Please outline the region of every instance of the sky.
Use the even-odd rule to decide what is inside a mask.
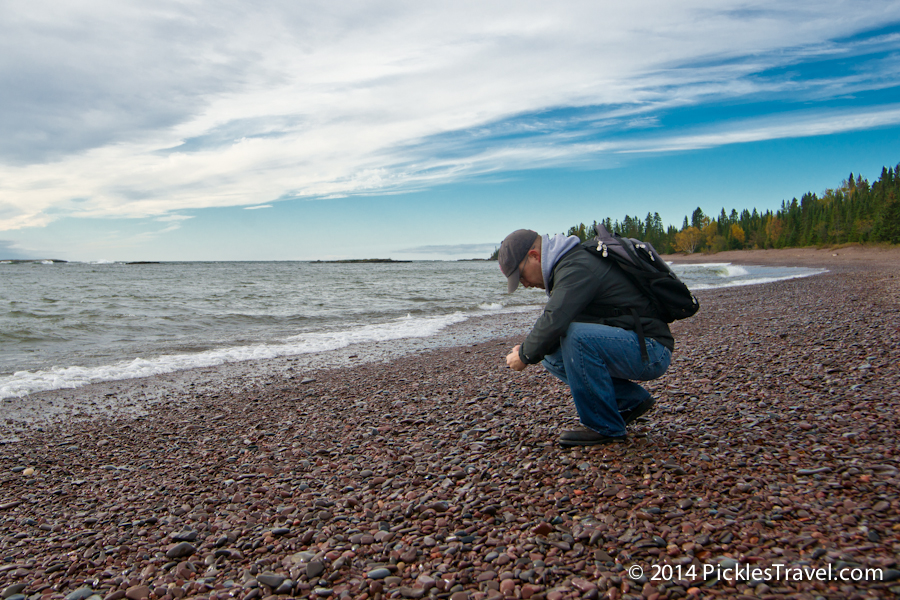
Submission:
[[[506,235],[519,227],[555,234],[581,222],[658,212],[666,224],[677,225],[698,206],[710,215],[733,209],[777,209],[783,200],[836,187],[852,172],[875,181],[883,168],[900,162],[900,4],[894,0],[737,1],[733,0],[533,1],[234,1],[136,2],[85,0],[73,3],[14,0],[0,4],[0,259],[47,258],[84,261],[133,260],[306,260],[352,258],[437,259],[486,258]]]

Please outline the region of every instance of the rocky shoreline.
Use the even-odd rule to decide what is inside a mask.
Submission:
[[[18,441],[0,445],[0,588],[5,600],[93,600],[260,599],[275,597],[380,599],[432,597],[451,600],[600,598],[890,598],[900,591],[900,513],[898,447],[900,396],[900,272],[892,264],[847,262],[815,277],[701,292],[702,312],[674,326],[678,352],[668,375],[648,386],[659,399],[657,408],[633,428],[628,444],[565,451],[554,443],[559,432],[577,422],[567,389],[538,367],[514,374],[502,359],[517,337],[433,350],[380,362],[271,377],[263,386],[209,385],[175,391],[145,415],[104,417],[22,431]],[[883,581],[797,581],[745,574],[739,582],[725,576],[733,566],[763,569],[778,564],[785,568],[880,569]]]

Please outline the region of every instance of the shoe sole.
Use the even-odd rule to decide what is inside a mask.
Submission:
[[[575,447],[612,444],[623,443],[627,441],[627,436],[623,436],[620,438],[608,438],[601,440],[558,440],[559,445],[562,447]]]
[[[628,418],[624,420],[626,426],[627,426],[633,423],[639,418],[649,412],[655,405],[655,401],[652,396],[630,411]]]

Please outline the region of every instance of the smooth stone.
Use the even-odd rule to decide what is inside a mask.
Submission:
[[[293,554],[291,558],[294,563],[305,563],[310,561],[314,558],[316,554],[312,552],[308,551],[301,551]]]
[[[391,571],[385,568],[377,568],[370,571],[366,574],[367,578],[374,579],[383,579],[391,575]]]
[[[572,579],[571,584],[583,594],[591,591],[597,588],[596,584],[592,582],[585,579],[576,577]]]
[[[171,548],[166,552],[166,556],[171,559],[187,557],[196,552],[196,548],[189,542],[181,542]]]
[[[380,531],[375,534],[374,539],[378,542],[389,542],[394,537],[394,533],[389,531]]]
[[[275,590],[274,588],[274,594],[279,595],[284,595],[291,594],[293,590],[294,584],[293,580],[289,579],[285,579]]]
[[[738,561],[732,558],[724,558],[718,562],[718,566],[723,569],[733,569],[739,565]]]
[[[16,584],[12,584],[5,588],[2,592],[2,597],[7,599],[14,595],[21,593],[28,585],[24,583],[18,583]]]
[[[90,587],[81,587],[68,594],[65,598],[65,600],[85,600],[89,597],[95,593]]]
[[[306,574],[309,579],[315,578],[322,574],[325,570],[325,566],[323,562],[319,560],[314,560],[306,564]]]
[[[278,588],[284,581],[286,577],[279,575],[270,572],[266,572],[256,576],[257,581],[273,589]]]
[[[187,530],[180,532],[171,534],[170,537],[173,541],[180,542],[192,542],[196,540],[198,536],[198,532],[191,530]]]
[[[408,564],[414,562],[417,556],[417,552],[415,548],[411,548],[402,554],[401,554],[400,558],[403,562]]]
[[[140,600],[143,598],[149,598],[150,594],[150,590],[148,586],[144,585],[139,585],[135,586],[129,587],[126,591],[125,597],[131,600]]]

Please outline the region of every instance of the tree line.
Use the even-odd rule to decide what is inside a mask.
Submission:
[[[664,227],[659,213],[647,214],[645,218],[627,216],[621,221],[606,218],[602,222],[609,231],[650,242],[661,254],[677,252],[692,253],[699,251],[716,252],[727,250],[777,248],[872,242],[900,243],[900,163],[894,168],[884,167],[878,180],[871,184],[864,178],[852,173],[838,188],[825,190],[821,197],[812,192],[783,203],[778,210],[761,212],[756,209],[726,212],[723,207],[717,217],[709,216],[699,207],[683,220],[681,229],[671,225]],[[570,228],[568,234],[587,240],[594,235],[595,221],[589,225],[581,223]]]

